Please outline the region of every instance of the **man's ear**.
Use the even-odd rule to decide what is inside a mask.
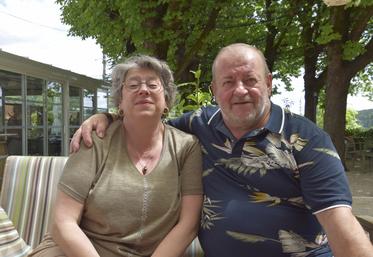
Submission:
[[[216,85],[213,80],[210,84],[210,91],[213,96],[215,95],[216,87],[215,89]]]
[[[266,82],[268,95],[270,98],[272,94],[272,74],[270,73],[268,73],[266,78]]]
[[[216,102],[215,94],[216,90],[216,84],[212,81],[210,84],[209,89],[212,97],[212,101],[215,102]]]

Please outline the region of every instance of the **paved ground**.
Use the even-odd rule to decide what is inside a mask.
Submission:
[[[353,211],[355,215],[366,215],[373,216],[373,172],[366,172],[349,171],[347,174],[350,184],[351,189],[353,196]]]

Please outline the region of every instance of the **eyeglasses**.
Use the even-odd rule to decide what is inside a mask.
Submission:
[[[148,91],[155,93],[160,91],[163,87],[158,83],[156,83],[152,81],[131,81],[127,83],[123,82],[123,87],[130,92],[135,93],[139,91],[141,89],[142,85],[145,85]]]

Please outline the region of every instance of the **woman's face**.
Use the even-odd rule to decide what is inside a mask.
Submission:
[[[164,90],[160,78],[153,70],[144,68],[134,68],[129,70],[123,82],[121,94],[122,94],[122,99],[118,107],[123,111],[125,117],[154,117],[160,119],[167,105],[164,96]]]

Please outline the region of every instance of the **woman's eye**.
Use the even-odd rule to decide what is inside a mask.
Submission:
[[[138,84],[129,84],[128,88],[131,90],[137,89],[139,86]]]
[[[150,84],[147,86],[151,89],[157,89],[158,87],[158,85],[156,84]]]

